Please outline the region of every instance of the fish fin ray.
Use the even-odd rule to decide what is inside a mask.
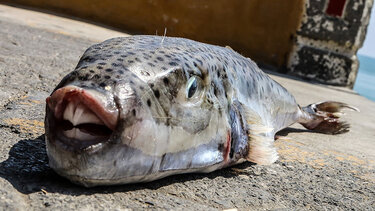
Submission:
[[[359,109],[341,102],[329,101],[325,102],[311,104],[301,109],[302,113],[302,117],[300,118],[298,122],[308,129],[322,133],[331,134],[338,134],[348,132],[351,125],[345,121],[339,119],[344,113],[341,111],[344,109],[350,109],[359,112]]]
[[[246,120],[248,127],[248,144],[249,148],[248,153],[246,159],[251,162],[263,165],[271,164],[275,162],[278,158],[278,154],[276,149],[274,146],[274,138],[272,134],[273,128],[265,125],[264,124],[260,116],[255,112],[249,108],[245,107],[244,111]]]

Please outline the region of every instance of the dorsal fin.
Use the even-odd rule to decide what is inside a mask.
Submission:
[[[278,159],[278,155],[275,147],[274,146],[274,139],[273,135],[268,134],[273,131],[273,128],[266,126],[263,122],[261,118],[256,112],[245,106],[244,105],[245,118],[248,125],[249,147],[248,154],[246,160],[259,164],[272,164]]]

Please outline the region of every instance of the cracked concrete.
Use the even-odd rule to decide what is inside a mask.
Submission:
[[[240,210],[305,209],[334,209],[375,210],[375,103],[370,101],[348,89],[309,83],[280,75],[270,73],[272,77],[287,88],[296,98],[301,105],[324,100],[334,100],[346,102],[361,109],[360,113],[350,112],[344,118],[351,123],[353,129],[348,133],[333,136],[309,132],[298,125],[293,125],[280,133],[284,138],[277,140],[276,145],[281,159],[268,167],[246,163],[207,174],[192,174],[172,176],[155,182],[111,187],[84,188],[73,184],[57,175],[49,168],[45,151],[43,121],[44,117],[45,99],[62,77],[73,69],[84,50],[89,46],[114,34],[118,35],[123,34],[99,27],[90,25],[89,29],[82,35],[72,33],[78,28],[83,28],[88,23],[71,22],[67,19],[25,10],[0,5],[0,143],[0,210],[60,210],[75,209],[79,210],[172,209],[218,210],[236,208]],[[96,33],[105,35],[99,38],[95,38]],[[59,26],[59,30],[50,25]]]

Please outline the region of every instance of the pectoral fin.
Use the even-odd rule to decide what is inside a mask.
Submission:
[[[245,117],[248,125],[248,132],[249,140],[248,138],[249,145],[249,149],[248,154],[246,158],[249,161],[259,164],[265,165],[274,163],[278,158],[277,150],[274,146],[274,136],[272,132],[274,128],[264,125],[264,124],[260,116],[255,112],[249,108],[245,106],[244,109],[245,113]]]

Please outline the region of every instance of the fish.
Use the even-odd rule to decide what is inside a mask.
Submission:
[[[252,60],[241,55],[230,48],[207,44],[183,38],[161,36],[135,35],[134,36],[113,38],[89,47],[83,54],[74,70],[64,77],[46,100],[45,132],[47,153],[50,167],[60,175],[67,178],[74,183],[88,187],[106,185],[115,185],[153,181],[170,175],[196,172],[206,173],[244,162],[250,162],[261,165],[272,164],[279,158],[274,144],[276,132],[298,122],[308,129],[316,132],[335,134],[348,132],[350,125],[339,118],[343,109],[359,110],[344,103],[332,101],[314,103],[304,107],[299,106],[293,96],[286,89],[263,72]]]

